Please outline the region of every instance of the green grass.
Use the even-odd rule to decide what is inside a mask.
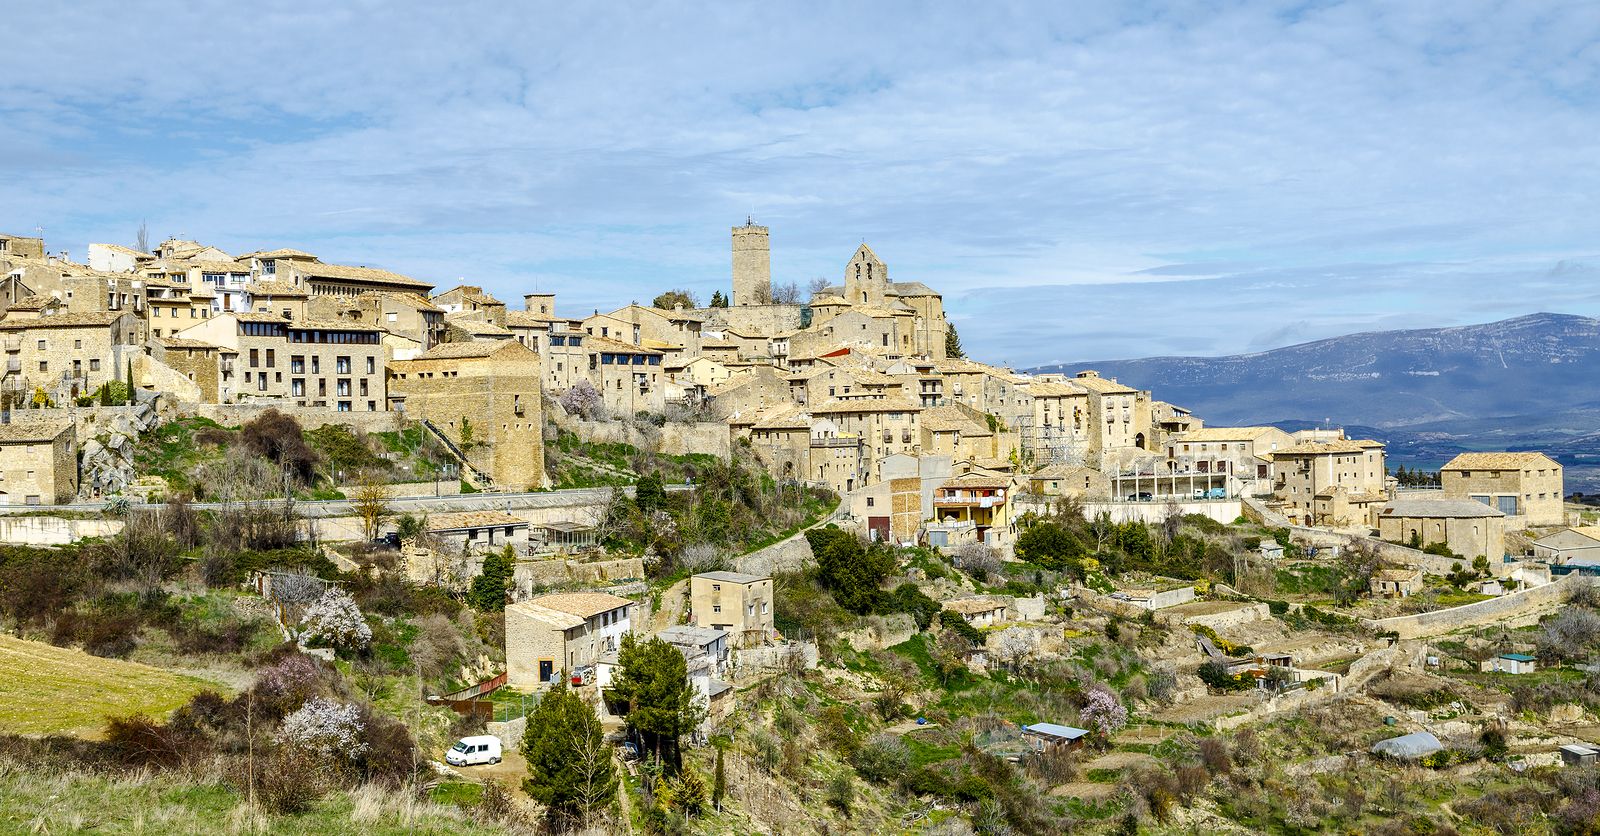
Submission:
[[[1096,768],[1086,770],[1085,777],[1086,782],[1111,784],[1119,781],[1123,771],[1119,769]]]
[[[222,458],[221,448],[196,444],[194,437],[202,429],[238,429],[224,427],[208,418],[192,417],[168,422],[140,436],[134,450],[134,461],[137,474],[161,476],[173,491],[192,488],[192,473],[200,464]]]
[[[276,834],[340,834],[474,834],[505,833],[504,829],[481,826],[456,809],[435,804],[411,807],[409,816],[402,796],[362,790],[332,793],[303,814],[276,817],[248,809],[242,796],[222,783],[190,783],[175,776],[143,774],[121,777],[47,769],[26,770],[15,764],[0,764],[0,833],[128,832],[182,833],[270,832]]]
[[[101,730],[107,718],[139,714],[162,718],[203,689],[226,690],[217,684],[146,665],[96,657],[80,651],[0,635],[0,732],[32,735],[56,733],[89,736]]]
[[[905,744],[910,754],[909,769],[916,769],[931,764],[959,757],[961,753],[961,747],[957,745],[946,745],[942,746],[930,743],[918,737],[915,733],[902,735],[902,740]]]

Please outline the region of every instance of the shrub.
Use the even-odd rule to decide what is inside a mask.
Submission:
[[[280,466],[299,480],[301,484],[311,484],[317,459],[315,452],[307,445],[300,425],[296,419],[275,409],[269,409],[253,420],[241,425],[240,439],[248,450]]]
[[[338,587],[329,587],[317,601],[308,608],[301,622],[310,641],[340,649],[361,651],[367,649],[372,639],[372,631],[352,597]]]
[[[1198,677],[1210,688],[1223,691],[1243,690],[1252,687],[1253,683],[1246,681],[1248,677],[1229,675],[1225,664],[1217,661],[1208,661],[1200,666],[1197,672]]]
[[[299,709],[285,717],[275,737],[278,743],[302,749],[323,761],[352,761],[364,755],[367,749],[363,736],[364,729],[359,711],[355,705],[336,702],[319,697],[313,697],[305,702]]]
[[[959,614],[950,610],[943,610],[938,614],[941,625],[974,645],[981,645],[984,641],[984,635],[982,631],[970,624]]]
[[[826,796],[828,804],[834,807],[847,817],[851,815],[851,809],[855,795],[855,788],[853,782],[848,774],[841,772],[835,774],[829,782]]]
[[[878,783],[888,783],[904,775],[910,761],[909,749],[899,737],[887,733],[878,735],[857,749],[849,761],[863,778]]]

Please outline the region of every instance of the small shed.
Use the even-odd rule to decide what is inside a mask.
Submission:
[[[1423,573],[1419,569],[1401,568],[1386,568],[1374,571],[1369,583],[1369,588],[1372,595],[1384,598],[1405,598],[1424,589]]]
[[[1375,744],[1370,748],[1372,753],[1402,760],[1415,760],[1440,751],[1444,748],[1442,743],[1431,733],[1423,731],[1386,739]]]
[[[1030,725],[1024,725],[1021,730],[1024,738],[1034,751],[1045,752],[1060,750],[1075,750],[1081,748],[1089,734],[1089,730],[1051,723],[1037,723]]]
[[[1270,560],[1279,560],[1283,558],[1285,553],[1285,547],[1274,540],[1264,540],[1259,548],[1259,552],[1263,558]]]
[[[1577,743],[1560,746],[1560,754],[1563,764],[1567,766],[1590,766],[1600,763],[1600,748],[1589,744]]]
[[[1484,661],[1481,666],[1481,670],[1488,672],[1497,672],[1513,674],[1524,674],[1536,672],[1537,666],[1536,656],[1520,653],[1506,653],[1489,660]]]
[[[985,627],[1005,621],[1008,604],[1004,601],[981,598],[965,598],[943,602],[943,609],[955,612],[971,625],[978,627]]]

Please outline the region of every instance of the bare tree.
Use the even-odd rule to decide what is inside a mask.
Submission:
[[[149,242],[147,222],[142,220],[138,229],[136,237],[136,249],[142,253],[149,253]]]
[[[390,486],[382,481],[376,473],[369,469],[362,472],[352,506],[362,523],[365,538],[369,541],[377,539],[379,530],[383,521],[393,515],[389,502],[392,495]]]
[[[798,284],[794,282],[772,286],[771,293],[771,302],[775,304],[798,304],[802,302],[801,290]]]
[[[829,287],[830,283],[828,279],[819,276],[812,279],[808,282],[807,289],[810,296],[813,297],[821,293]]]
[[[598,723],[580,724],[574,729],[570,743],[573,768],[576,779],[575,790],[578,804],[586,820],[608,806],[617,789],[616,774],[612,764],[613,756],[610,747],[605,744],[602,730]]]

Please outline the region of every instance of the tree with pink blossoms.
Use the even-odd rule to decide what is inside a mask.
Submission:
[[[1126,725],[1127,719],[1127,710],[1116,694],[1103,684],[1094,684],[1087,693],[1084,706],[1080,710],[1080,722],[1102,742],[1108,741],[1110,737]]]

